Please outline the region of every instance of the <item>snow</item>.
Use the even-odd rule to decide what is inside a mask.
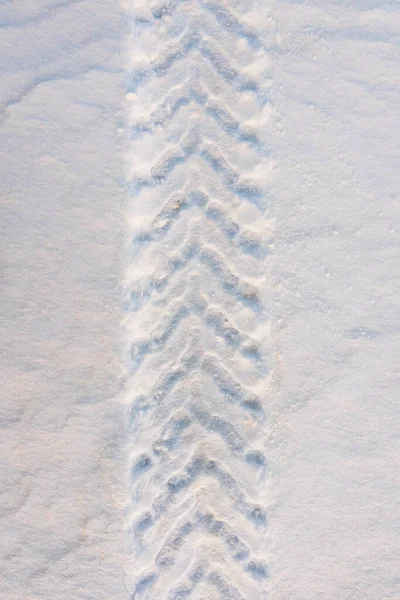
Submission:
[[[230,16],[217,0],[175,1],[33,0],[24,4],[0,0],[0,274],[0,530],[0,600],[167,598],[186,586],[194,599],[232,598],[282,600],[397,600],[400,596],[398,565],[400,532],[399,439],[399,155],[400,11],[398,2],[379,0],[225,0]],[[195,26],[203,29],[204,42],[197,42]]]
[[[398,50],[400,15],[395,3],[343,2],[278,3],[275,14],[284,52],[275,58],[273,99],[279,113],[281,136],[275,147],[280,157],[275,189],[281,229],[276,234],[280,246],[272,272],[280,282],[277,336],[277,346],[282,366],[275,403],[278,416],[276,440],[271,442],[273,512],[271,518],[273,545],[272,600],[288,598],[394,599],[400,596],[397,560],[399,553],[399,448],[398,444],[399,336],[399,145],[397,133],[400,123],[398,108],[399,54]]]
[[[0,157],[0,255],[1,273],[0,334],[2,351],[0,361],[0,483],[0,598],[7,600],[32,599],[127,598],[121,566],[125,539],[118,514],[118,458],[121,433],[118,405],[112,400],[119,389],[119,307],[123,200],[120,149],[117,134],[121,113],[119,107],[125,78],[119,54],[119,40],[123,24],[113,1],[106,0],[77,3],[36,2],[0,4],[0,46],[2,79],[1,94],[2,112]]]

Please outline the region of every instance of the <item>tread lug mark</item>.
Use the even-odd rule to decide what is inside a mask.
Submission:
[[[274,368],[269,349],[268,295],[265,273],[273,244],[269,242],[272,228],[266,214],[268,185],[273,164],[262,124],[271,109],[265,83],[268,68],[267,49],[260,34],[222,0],[149,0],[148,7],[132,13],[133,66],[128,73],[129,132],[127,160],[127,187],[130,192],[128,265],[125,285],[127,381],[127,475],[130,498],[128,522],[132,543],[132,561],[127,570],[132,600],[180,600],[192,597],[229,598],[236,600],[266,600],[270,583],[267,556],[268,505],[266,487],[268,464],[264,439],[269,420],[268,393]],[[257,66],[243,65],[244,53]]]

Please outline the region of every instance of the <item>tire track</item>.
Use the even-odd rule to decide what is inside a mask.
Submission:
[[[141,133],[152,133],[155,127],[168,125],[175,116],[179,114],[180,109],[193,103],[204,107],[204,112],[216,121],[224,132],[230,135],[239,142],[245,142],[256,148],[259,153],[267,154],[267,149],[262,146],[258,139],[257,130],[249,123],[241,123],[237,117],[218,102],[218,99],[212,96],[205,87],[201,86],[195,78],[177,87],[162,101],[160,105],[149,114],[135,121],[131,126],[131,135],[136,136]]]
[[[127,384],[126,388],[128,480],[131,500],[127,509],[127,525],[132,536],[133,560],[127,571],[134,599],[226,598],[260,600],[266,598],[269,586],[267,534],[267,492],[268,464],[263,441],[268,421],[268,396],[273,368],[269,343],[268,290],[264,269],[269,256],[273,219],[268,219],[266,198],[273,164],[262,127],[269,104],[266,82],[269,75],[266,48],[256,30],[217,0],[175,0],[133,9],[128,91],[128,126],[127,181],[130,193],[128,262],[125,283]]]

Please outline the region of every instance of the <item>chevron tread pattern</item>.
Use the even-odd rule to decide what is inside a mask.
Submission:
[[[128,220],[129,237],[124,301],[127,338],[127,447],[130,502],[126,513],[133,551],[129,575],[132,599],[177,600],[182,598],[261,600],[268,597],[268,467],[264,441],[268,418],[268,394],[274,369],[268,311],[269,293],[264,272],[272,251],[273,219],[268,216],[268,195],[273,163],[265,133],[272,110],[268,97],[270,66],[267,46],[246,11],[233,9],[219,0],[172,0],[134,6],[130,14],[132,26],[127,102],[129,143],[126,171],[130,200]]]

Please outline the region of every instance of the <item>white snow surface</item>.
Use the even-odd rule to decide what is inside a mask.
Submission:
[[[26,2],[0,2],[1,139],[0,148],[0,345],[0,596],[1,600],[127,599],[122,570],[124,540],[119,513],[118,473],[121,432],[118,405],[113,399],[118,391],[121,251],[123,220],[122,170],[118,139],[121,97],[124,92],[124,76],[119,51],[122,22],[118,6],[112,0],[74,1],[34,0]]]
[[[399,465],[399,265],[399,153],[400,13],[398,3],[365,1],[333,2],[278,2],[274,13],[284,52],[275,58],[273,100],[279,111],[280,141],[275,140],[279,158],[275,198],[280,227],[273,270],[280,283],[277,334],[281,366],[275,401],[277,415],[270,454],[272,474],[270,491],[272,499],[271,524],[273,579],[271,598],[371,600],[400,598],[399,558],[400,552]]]
[[[398,1],[370,0],[204,0],[188,1],[34,0],[24,3],[0,0],[0,342],[0,600],[108,600],[192,598],[196,600],[396,600],[400,598],[399,367],[400,7]],[[248,515],[259,503],[266,512],[265,522],[254,528]],[[198,42],[196,26],[202,27],[205,42]]]

